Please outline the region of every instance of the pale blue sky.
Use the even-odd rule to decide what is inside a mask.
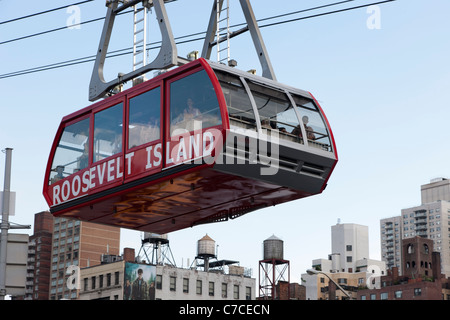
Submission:
[[[300,274],[310,267],[313,259],[326,258],[331,249],[331,227],[338,221],[369,226],[370,259],[380,259],[379,221],[383,218],[399,215],[402,209],[420,204],[420,186],[434,177],[450,177],[449,159],[450,155],[448,122],[450,118],[449,98],[450,92],[450,3],[445,0],[399,0],[379,6],[381,29],[368,29],[366,22],[370,15],[365,8],[278,25],[261,29],[278,81],[291,86],[310,91],[319,101],[330,122],[336,140],[339,162],[323,194],[251,213],[233,221],[191,228],[169,234],[172,251],[178,265],[192,261],[196,254],[197,241],[207,233],[217,242],[219,259],[239,260],[242,266],[253,268],[253,277],[258,278],[258,262],[262,257],[262,242],[273,234],[284,240],[285,258],[291,261],[291,281],[300,283]],[[93,62],[20,76],[0,79],[1,102],[0,148],[13,147],[12,181],[11,188],[17,193],[16,214],[10,221],[23,224],[33,224],[34,214],[48,208],[42,194],[43,176],[53,138],[62,117],[89,104],[88,91]],[[7,73],[95,54],[103,25],[101,21],[83,25],[78,29],[67,29],[31,38],[0,45],[0,77]],[[212,0],[179,0],[166,5],[175,37],[204,31],[208,22]],[[72,13],[62,10],[32,18],[0,25],[0,42],[49,29],[65,26]],[[306,1],[282,0],[278,1],[254,0],[252,4],[257,20],[334,2],[314,0]],[[0,0],[0,22],[77,1],[26,1]],[[249,35],[231,42],[231,55],[243,70],[260,69]],[[131,46],[132,15],[121,16],[110,44],[112,50]],[[103,0],[79,5],[82,21],[103,17],[106,12]],[[131,55],[108,60],[105,72],[107,77],[131,70]],[[140,232],[122,231],[122,247],[140,248]],[[343,5],[274,20],[279,21],[372,2],[356,0]],[[178,46],[178,52],[181,57],[193,50],[201,51],[202,41],[196,41]],[[231,24],[243,22],[238,0],[231,0]],[[3,190],[4,168],[4,154],[0,153],[0,189]],[[159,35],[152,33],[149,41],[159,40]]]

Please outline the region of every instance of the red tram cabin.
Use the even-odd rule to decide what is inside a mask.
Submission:
[[[251,211],[321,193],[324,189],[337,161],[335,142],[327,120],[318,103],[310,93],[280,84],[274,81],[201,58],[103,100],[63,118],[54,140],[46,170],[43,193],[53,215],[161,234],[201,224],[233,219]]]

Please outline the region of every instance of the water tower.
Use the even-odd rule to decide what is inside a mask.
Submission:
[[[204,261],[204,271],[208,272],[209,268],[209,260],[213,258],[216,258],[215,241],[206,234],[204,237],[199,240],[198,239],[197,250],[197,255],[195,259],[197,260],[199,259]]]
[[[143,250],[148,262],[155,265],[160,264],[168,264],[176,267],[175,261],[170,248],[167,234],[159,234],[147,232],[144,232],[144,236],[142,240],[141,248],[138,254]],[[149,257],[147,252],[151,251],[151,260]]]
[[[290,284],[290,265],[288,260],[284,260],[283,241],[274,235],[263,241],[263,260],[259,260],[259,278],[260,282],[259,286],[260,294],[260,298],[265,299],[269,299],[276,300],[280,298],[276,290],[276,286],[279,281],[286,281]],[[290,297],[290,287],[288,284],[288,297]]]

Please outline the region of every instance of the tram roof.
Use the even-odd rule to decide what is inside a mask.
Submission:
[[[204,68],[208,65],[213,71],[218,70],[244,78],[259,84],[283,90],[303,96],[312,99],[314,99],[310,92],[283,84],[277,81],[267,78],[245,71],[219,63],[201,58],[200,58],[190,63],[175,68],[165,73],[161,74],[138,85],[127,89],[121,92],[91,104],[85,107],[63,117],[62,122],[70,121],[72,119],[86,114],[97,106],[102,105],[107,98],[109,100],[118,99],[142,86],[145,86],[150,81],[152,82],[172,77],[178,74],[178,73],[187,72],[193,68],[200,66]]]

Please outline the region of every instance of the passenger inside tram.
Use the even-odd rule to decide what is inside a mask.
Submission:
[[[194,107],[194,101],[190,98],[188,98],[187,101],[187,108],[184,109],[183,118],[184,121],[188,121],[194,118],[197,119],[201,114],[198,108]]]
[[[64,170],[64,166],[58,165],[56,168],[56,174],[52,179],[51,177],[51,182],[52,184],[64,178],[63,174]]]
[[[307,116],[303,116],[302,119],[303,124],[305,128],[307,134],[307,138],[310,140],[315,140],[315,137],[313,129],[309,126],[308,127],[309,118]]]
[[[88,141],[86,141],[83,146],[83,152],[78,158],[78,170],[81,170],[87,167],[88,165],[89,146]]]
[[[271,129],[269,130],[273,129],[270,124],[270,121],[267,119],[265,119],[261,121],[261,127],[267,129]]]
[[[170,90],[170,110],[171,124],[170,131],[171,135],[177,135],[183,132],[175,129],[191,131],[208,128],[220,125],[222,122],[219,106],[216,94],[209,78],[204,70],[195,73],[171,83]]]

